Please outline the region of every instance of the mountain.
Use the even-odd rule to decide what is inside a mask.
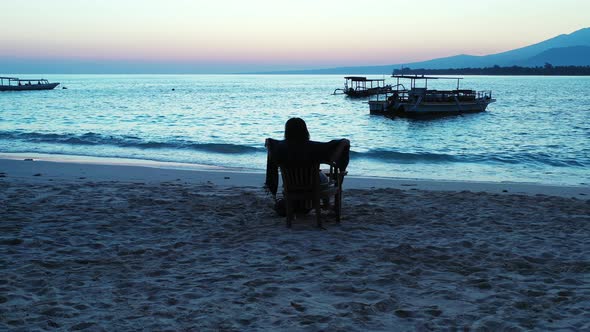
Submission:
[[[546,63],[549,63],[555,66],[565,66],[569,65],[578,66],[586,66],[589,64],[590,54],[590,46],[573,46],[569,47],[553,48],[540,53],[517,64],[525,67],[542,66]]]
[[[466,55],[464,54],[425,61],[405,64],[398,64],[375,66],[343,67],[326,69],[272,72],[274,74],[390,74],[394,68],[408,67],[414,69],[422,68],[428,69],[472,68],[491,67],[495,65],[504,66],[520,65],[525,66],[538,66],[548,62],[554,65],[567,65],[590,66],[590,57],[587,52],[590,47],[590,28],[585,28],[569,34],[563,34],[547,40],[528,46],[500,53],[483,56]]]
[[[539,43],[509,51],[485,56],[477,56],[461,55],[454,57],[432,60],[420,63],[407,64],[407,67],[422,68],[430,69],[435,68],[440,69],[444,68],[487,67],[496,65],[503,66],[510,66],[518,64],[549,50],[556,48],[561,48],[577,46],[590,46],[590,28],[585,28],[569,34],[563,34]],[[590,58],[587,58],[586,64],[590,66]]]

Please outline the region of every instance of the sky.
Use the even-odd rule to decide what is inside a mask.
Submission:
[[[404,0],[208,0],[0,0],[0,59],[49,66],[53,63],[86,65],[115,64],[123,68],[130,65],[161,66],[202,73],[327,68],[345,66],[382,65],[406,63],[460,54],[484,55],[501,52],[524,46],[590,26],[590,0]]]

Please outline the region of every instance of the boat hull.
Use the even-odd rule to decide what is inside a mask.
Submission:
[[[470,113],[484,112],[489,104],[496,101],[494,99],[484,99],[479,99],[469,102],[425,102],[417,104],[401,103],[392,105],[385,101],[369,101],[370,114],[378,115],[399,116],[413,117],[424,116],[452,115]]]
[[[41,90],[51,90],[58,86],[61,83],[50,83],[48,84],[43,84],[21,85],[6,85],[0,86],[0,91],[20,91]]]

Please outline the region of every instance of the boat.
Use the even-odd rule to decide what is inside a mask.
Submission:
[[[0,91],[16,91],[39,90],[49,90],[53,89],[61,83],[51,83],[45,79],[22,79],[11,77],[0,77]]]
[[[354,76],[347,76],[349,77],[344,77],[345,81],[344,85],[344,89],[335,89],[333,94],[345,94],[350,97],[367,97],[378,94],[383,94],[391,91],[391,85],[385,85],[385,79],[367,79],[366,77]]]
[[[392,77],[397,79],[397,84],[393,86],[391,92],[380,94],[374,99],[368,101],[371,114],[393,116],[397,116],[446,115],[481,112],[485,111],[488,105],[496,101],[492,96],[492,91],[478,91],[460,88],[460,81],[464,78],[458,77],[441,77],[418,75],[392,75]],[[428,89],[428,80],[444,80],[456,80],[456,88],[452,90],[438,90]],[[403,80],[409,80],[409,90],[404,86]],[[423,82],[423,86],[417,86],[416,82]]]

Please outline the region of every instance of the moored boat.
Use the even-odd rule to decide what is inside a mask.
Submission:
[[[410,75],[392,75],[397,79],[397,83],[392,89],[391,93],[379,94],[376,99],[369,101],[370,113],[380,115],[403,116],[438,115],[447,115],[480,112],[485,111],[488,105],[496,100],[492,98],[492,91],[478,91],[467,89],[460,89],[460,80],[463,78],[451,77],[442,77]],[[448,79],[457,81],[456,89],[450,90],[434,90],[428,89],[428,80]],[[405,79],[410,81],[410,87],[408,90],[400,81],[400,79]],[[424,86],[419,87],[415,86],[417,81],[424,81]]]
[[[16,91],[39,90],[49,90],[53,89],[61,83],[51,83],[45,79],[22,79],[11,77],[0,77],[0,91]]]
[[[341,94],[345,94],[350,97],[367,97],[378,94],[383,94],[391,91],[391,86],[385,84],[385,79],[367,79],[366,77],[354,76],[347,76],[349,77],[344,77],[345,79],[344,89],[336,89],[333,94],[339,94],[336,92],[340,91]]]

